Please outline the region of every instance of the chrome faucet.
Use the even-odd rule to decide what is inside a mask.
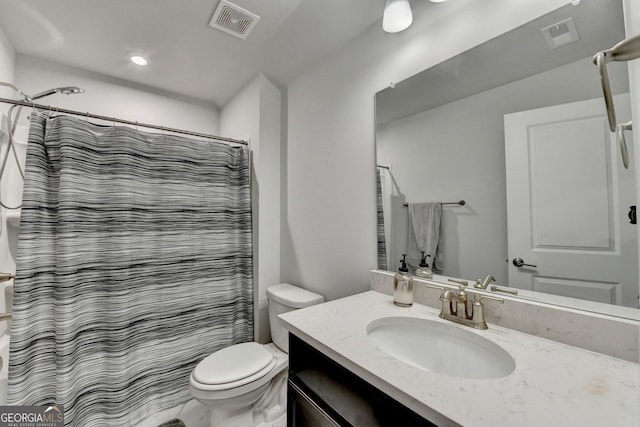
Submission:
[[[454,292],[453,290],[446,291],[444,295],[441,296],[441,301],[447,300],[451,302],[449,304],[450,308],[449,313],[454,312],[457,318],[462,319],[466,319],[470,317],[467,313],[467,295],[464,289],[468,286],[468,282],[463,280],[464,281],[460,281],[453,279],[447,279],[452,282],[459,283],[458,292]]]
[[[514,295],[518,294],[517,290],[508,289],[500,287],[495,285],[489,286],[492,282],[495,282],[495,278],[491,275],[487,275],[484,279],[476,279],[476,283],[474,286],[474,288],[486,290],[489,289],[494,292],[501,292]]]
[[[426,284],[427,288],[439,289],[443,291],[439,299],[442,303],[439,317],[451,321],[478,329],[487,329],[488,327],[484,315],[484,308],[483,301],[491,301],[499,303],[504,303],[504,299],[474,293],[471,315],[468,313],[467,306],[468,297],[466,291],[466,281],[449,280],[460,284],[457,291],[448,287]]]
[[[487,275],[484,279],[485,280],[477,279],[474,287],[478,289],[487,289],[488,285],[492,282],[495,282],[495,278],[491,275]]]

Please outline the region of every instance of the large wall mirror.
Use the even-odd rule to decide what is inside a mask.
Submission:
[[[615,135],[609,132],[598,70],[591,60],[596,52],[609,48],[625,38],[622,0],[600,0],[569,4],[390,87],[376,94],[376,160],[378,173],[379,269],[397,271],[408,244],[409,205],[442,201],[438,255],[441,274],[471,280],[493,274],[498,285],[521,290],[520,294],[558,300],[570,305],[572,300],[600,307],[603,303],[629,313],[638,307],[638,226],[631,223],[630,210],[635,208],[638,164],[624,169]],[[631,120],[627,64],[610,63],[609,76],[613,88],[618,122]],[[411,266],[416,268],[417,259],[409,257]]]

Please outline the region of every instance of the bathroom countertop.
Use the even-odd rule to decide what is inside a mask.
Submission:
[[[464,326],[456,325],[491,340],[509,352],[516,362],[516,369],[505,377],[494,379],[476,379],[456,378],[432,372],[404,363],[378,349],[366,334],[366,327],[372,320],[393,316],[405,316],[423,318],[455,325],[438,317],[438,310],[418,304],[408,308],[395,306],[390,296],[373,291],[363,293],[280,315],[290,331],[362,378],[429,420],[441,426],[562,426],[601,426],[610,425],[636,427],[640,425],[640,368],[637,364],[490,324],[488,330],[478,330]]]

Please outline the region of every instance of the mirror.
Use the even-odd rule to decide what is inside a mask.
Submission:
[[[396,84],[376,94],[376,150],[378,177],[378,269],[397,271],[408,244],[409,208],[425,202],[442,202],[436,273],[471,280],[493,274],[497,285],[519,290],[519,295],[572,306],[581,302],[597,308],[603,303],[638,308],[638,226],[630,223],[629,210],[636,205],[636,164],[624,170],[615,135],[609,132],[598,71],[591,58],[597,51],[607,49],[625,38],[622,1],[604,0],[563,7]],[[629,84],[626,63],[618,62],[608,68],[620,122],[630,120]],[[419,255],[410,256],[410,266],[417,267]]]

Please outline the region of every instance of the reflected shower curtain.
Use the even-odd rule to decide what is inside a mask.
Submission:
[[[42,405],[55,403],[64,405],[65,426],[129,426],[162,409],[167,409],[189,400],[188,380],[191,371],[200,359],[225,346],[253,340],[252,239],[249,160],[247,147],[233,147],[223,143],[141,132],[126,127],[100,126],[66,116],[47,118],[33,112],[29,141],[18,252],[9,373],[9,405]]]
[[[376,178],[377,187],[376,196],[377,231],[377,269],[388,270],[385,230],[385,226],[383,204],[383,195],[381,177],[381,171],[377,167]]]

